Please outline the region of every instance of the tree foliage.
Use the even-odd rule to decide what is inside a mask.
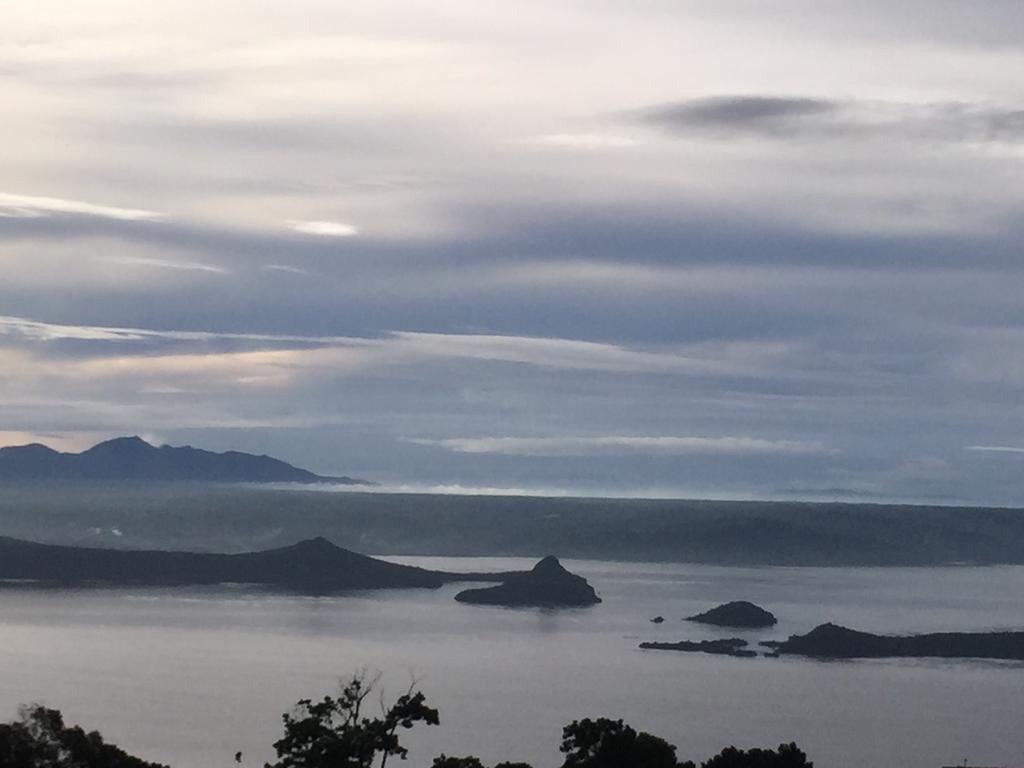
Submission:
[[[381,702],[380,717],[369,717],[364,714],[366,700],[373,689],[374,681],[368,681],[361,675],[356,675],[343,688],[338,698],[328,696],[318,702],[307,699],[298,701],[294,712],[283,714],[284,736],[273,745],[279,760],[266,768],[370,768],[379,754],[381,768],[386,765],[389,757],[405,758],[408,750],[399,743],[398,728],[407,729],[420,722],[430,725],[439,724],[438,711],[426,705],[424,695],[411,687],[388,708]]]
[[[319,701],[300,699],[292,712],[283,714],[284,734],[274,745],[278,759],[264,768],[372,768],[379,758],[379,768],[386,768],[389,758],[405,759],[408,752],[399,741],[399,733],[419,723],[438,725],[438,711],[426,704],[424,695],[412,686],[388,707],[380,696],[378,716],[367,715],[367,702],[376,681],[357,675],[343,685],[337,697],[328,696]],[[86,732],[78,726],[66,727],[60,711],[36,705],[22,709],[19,721],[0,725],[0,768],[168,768],[130,755],[103,740],[99,732]],[[637,731],[621,720],[602,718],[576,720],[564,728],[560,750],[565,756],[562,768],[695,768],[693,761],[678,762],[675,746],[652,734]],[[732,746],[701,764],[701,768],[814,768],[804,752],[791,742],[774,750],[757,748],[742,750]],[[442,754],[433,761],[432,768],[485,768],[480,759],[471,756],[455,757]],[[532,768],[526,763],[502,762],[493,768]],[[234,759],[241,763],[241,752]]]
[[[808,761],[807,756],[795,743],[780,744],[777,750],[755,748],[748,750],[740,750],[733,746],[726,748],[718,755],[703,763],[701,768],[813,768],[813,763]]]
[[[621,721],[601,718],[596,720],[586,719],[575,721],[563,729],[563,739],[560,749],[566,756],[562,768],[684,768],[693,768],[693,763],[678,763],[676,756],[676,747],[660,738],[644,732],[638,732]]]
[[[443,754],[434,760],[431,768],[485,768],[479,759],[473,756],[461,757],[451,757]],[[533,768],[529,764],[520,762],[502,762],[495,765],[494,768]]]
[[[66,727],[60,711],[37,705],[22,708],[19,720],[0,725],[0,765],[4,768],[167,768],[159,764],[148,762],[130,755],[114,745],[106,743],[97,731],[85,732],[80,726]]]
[[[472,756],[462,757],[449,757],[442,753],[439,757],[435,758],[432,764],[432,768],[485,768],[478,758]]]

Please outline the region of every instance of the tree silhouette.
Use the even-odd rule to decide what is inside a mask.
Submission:
[[[105,743],[99,732],[85,732],[80,726],[66,727],[61,712],[38,705],[22,708],[19,720],[12,723],[0,724],[0,765],[4,768],[168,768],[160,764],[148,762],[130,755],[114,745]]]
[[[777,750],[770,750],[755,748],[748,750],[740,750],[733,746],[726,748],[718,755],[703,763],[701,768],[813,768],[813,763],[808,761],[805,753],[797,747],[796,743],[780,744]]]
[[[329,696],[315,703],[308,699],[299,700],[294,713],[283,714],[284,736],[273,745],[279,760],[265,768],[369,768],[380,754],[380,768],[386,766],[389,757],[394,756],[404,759],[408,751],[399,743],[398,728],[408,729],[418,722],[435,725],[439,722],[438,711],[425,705],[425,697],[412,686],[388,708],[381,699],[381,716],[372,718],[363,715],[365,701],[372,691],[376,680],[366,681],[363,675],[356,675],[345,685],[337,698]]]
[[[692,762],[678,763],[676,756],[676,747],[660,738],[644,732],[639,733],[622,721],[600,718],[596,720],[585,719],[573,722],[563,729],[563,739],[560,749],[566,756],[562,768],[694,768]]]
[[[434,760],[431,768],[484,768],[481,762],[478,758],[472,756],[462,757],[450,757],[443,754]],[[529,764],[518,762],[503,762],[494,766],[494,768],[533,768]]]
[[[462,757],[449,757],[442,753],[439,757],[435,758],[432,764],[432,768],[485,768],[478,758],[472,756]]]
[[[419,723],[438,725],[438,711],[426,705],[424,695],[412,685],[388,707],[381,696],[379,717],[364,715],[366,702],[377,682],[358,673],[343,685],[337,697],[326,696],[320,701],[300,700],[293,711],[282,716],[285,735],[274,744],[278,761],[263,768],[371,768],[379,756],[379,768],[385,768],[390,757],[406,758],[408,750],[399,743],[399,729],[408,729]],[[36,705],[20,710],[20,720],[0,725],[0,768],[168,768],[132,756],[104,741],[99,732],[86,732],[78,726],[66,727],[60,711]],[[692,761],[678,762],[675,746],[652,734],[637,731],[620,720],[601,718],[575,721],[564,728],[560,748],[565,757],[562,768],[696,768]],[[791,742],[774,750],[757,748],[742,750],[732,745],[702,764],[700,768],[814,768],[804,752]],[[478,757],[453,757],[442,754],[433,761],[432,768],[485,768]],[[501,762],[493,768],[532,768],[524,762]],[[237,752],[234,761],[241,763],[242,753]]]

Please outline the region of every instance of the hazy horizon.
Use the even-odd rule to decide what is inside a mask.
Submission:
[[[795,489],[779,489],[753,492],[749,494],[665,485],[624,487],[588,485],[570,487],[478,485],[455,483],[404,482],[400,479],[381,482],[367,477],[348,477],[340,474],[326,475],[318,482],[203,480],[199,476],[185,483],[252,486],[280,490],[309,491],[327,493],[367,493],[385,495],[435,495],[519,497],[562,499],[583,498],[600,499],[688,501],[787,502],[802,504],[904,505],[934,507],[984,507],[1014,509],[1022,506],[1015,503],[992,503],[921,496],[887,496],[881,493],[857,492],[847,489],[822,489],[806,491]],[[84,444],[80,450],[76,441],[55,440],[42,436],[35,436],[32,443],[15,442],[0,448],[21,448],[33,445],[42,445],[58,452],[76,455],[100,444]],[[66,477],[62,482],[87,484],[98,482],[85,478]],[[27,478],[7,480],[30,488],[36,480]],[[149,443],[154,447],[186,447],[207,450],[200,446],[172,445],[165,443]],[[118,435],[110,440],[145,439],[137,435]],[[132,485],[154,481],[123,480]],[[180,481],[155,481],[159,485]],[[392,471],[386,474],[393,477],[401,472]],[[340,477],[344,477],[344,482],[332,482]]]

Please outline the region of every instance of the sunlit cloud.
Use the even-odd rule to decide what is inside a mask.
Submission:
[[[47,323],[18,317],[0,316],[0,335],[15,336],[37,341],[51,341],[60,339],[117,342],[134,342],[144,340],[163,340],[169,342],[247,342],[256,347],[278,347],[298,343],[304,348],[292,350],[295,355],[318,367],[331,367],[334,353],[343,356],[344,368],[352,364],[353,349],[362,350],[362,358],[366,364],[387,365],[414,364],[430,360],[487,361],[559,369],[638,373],[643,372],[696,375],[748,375],[761,371],[771,360],[784,359],[793,351],[789,345],[768,342],[739,344],[697,345],[681,348],[646,350],[622,345],[563,338],[502,335],[415,332],[395,331],[376,337],[242,333],[143,329]],[[209,353],[204,351],[202,357],[208,360]]]
[[[777,345],[751,345],[737,355],[729,344],[714,350],[697,348],[646,350],[617,344],[560,338],[473,334],[448,334],[413,332],[398,332],[393,335],[410,351],[425,356],[474,359],[524,364],[562,369],[703,374],[748,374],[759,365],[757,351],[771,350],[771,354],[786,353]]]
[[[190,342],[206,342],[219,340],[276,343],[298,342],[327,344],[342,343],[355,343],[360,340],[350,337],[279,334],[239,333],[204,331],[161,330],[126,327],[112,327],[47,323],[19,317],[0,316],[0,335],[17,336],[43,341],[49,341],[62,339],[77,340],[128,342],[149,339]]]
[[[579,134],[548,134],[532,139],[529,143],[544,146],[569,149],[588,150],[619,149],[633,147],[639,143],[637,139],[627,136],[610,134],[590,133],[583,133]]]
[[[158,258],[123,256],[98,256],[97,261],[114,264],[170,270],[203,272],[215,274],[228,274],[229,270],[223,267],[194,261],[180,261]]]
[[[32,196],[6,193],[0,193],[0,217],[19,218],[38,218],[58,214],[97,217],[125,221],[158,221],[164,219],[164,215],[150,210],[117,207],[61,198]]]
[[[973,445],[964,449],[973,452],[992,453],[1024,454],[1024,447],[1002,446]]]
[[[322,220],[304,221],[293,221],[286,222],[288,227],[292,230],[302,234],[326,237],[350,237],[358,234],[359,230],[356,226],[348,223]]]
[[[434,445],[461,453],[527,456],[576,456],[638,454],[667,455],[701,454],[720,455],[755,454],[833,454],[837,452],[818,441],[771,440],[751,437],[656,436],[603,436],[589,437],[567,436],[563,437],[497,437],[430,439],[406,438],[410,442],[423,445]]]
[[[42,433],[23,431],[0,430],[0,448],[33,444],[44,444],[58,451],[75,452],[80,451],[109,436],[103,433]]]

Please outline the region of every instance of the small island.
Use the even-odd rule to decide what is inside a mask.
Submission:
[[[555,556],[548,556],[539,561],[531,571],[511,574],[503,583],[493,587],[464,590],[454,597],[459,602],[481,605],[512,607],[580,607],[593,605],[602,602],[585,579],[566,570]]]
[[[733,601],[718,606],[705,612],[685,618],[689,621],[717,626],[740,628],[762,628],[774,626],[777,622],[776,617],[770,612],[748,601]]]
[[[738,638],[729,638],[714,640],[667,642],[643,642],[638,646],[643,650],[666,650],[686,652],[697,652],[716,655],[725,655],[746,658],[757,657],[757,652],[747,649],[748,641]]]
[[[785,641],[764,641],[761,645],[772,648],[780,655],[789,654],[831,659],[870,658],[964,658],[1024,660],[1024,632],[1017,631],[971,632],[949,632],[902,636],[878,635],[851,629],[830,623],[820,625],[805,635],[794,635]]]

